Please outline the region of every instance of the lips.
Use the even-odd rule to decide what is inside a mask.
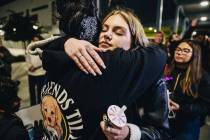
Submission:
[[[99,46],[103,48],[108,48],[113,46],[109,43],[104,41],[103,41],[99,43]]]
[[[178,59],[182,59],[182,57],[175,57]]]

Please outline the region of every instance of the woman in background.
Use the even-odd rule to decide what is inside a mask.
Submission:
[[[173,79],[168,81],[168,88],[171,93],[169,105],[170,107],[175,113],[174,119],[170,120],[171,131],[173,136],[175,140],[198,140],[199,138],[200,127],[202,122],[201,121],[209,109],[210,101],[209,103],[210,95],[210,78],[208,74],[202,69],[201,64],[201,53],[200,46],[194,41],[189,40],[187,41],[183,41],[176,47],[174,56],[174,60],[172,60],[171,64],[167,65],[165,71],[165,75],[171,79]]]

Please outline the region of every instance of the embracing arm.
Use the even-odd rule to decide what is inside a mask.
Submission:
[[[139,98],[141,100],[137,101],[139,100],[135,101],[141,104],[138,105],[139,108],[143,107],[144,109],[144,113],[142,117],[139,116],[140,120],[140,121],[139,125],[128,123],[125,127],[121,128],[109,127],[108,128],[104,126],[106,124],[103,122],[101,122],[101,127],[104,133],[109,140],[111,140],[117,138],[120,140],[159,140],[165,138],[165,139],[169,138],[168,131],[169,126],[168,121],[168,99],[167,95],[165,82],[161,79],[152,85],[150,89],[145,92],[146,94],[143,95],[143,97]],[[147,101],[150,100],[149,102]],[[143,104],[141,103],[144,102]],[[138,115],[140,114],[135,114]]]
[[[115,73],[112,75],[118,75],[118,80],[119,80],[115,86],[120,87],[117,93],[121,94],[119,99],[122,104],[127,103],[128,105],[145,93],[150,87],[153,84],[159,79],[163,72],[164,67],[166,62],[166,55],[164,51],[157,47],[147,47],[145,48],[141,48],[137,50],[133,51],[123,51],[121,50],[118,54],[115,50],[113,55],[114,55],[112,59],[116,59],[118,66],[116,69]],[[105,64],[107,64],[106,61]],[[106,66],[109,67],[109,65]]]
[[[118,88],[117,94],[120,94],[120,99],[119,98],[120,103],[122,99],[122,102],[127,103],[140,96],[154,81],[158,79],[162,73],[166,62],[166,54],[162,50],[157,47],[147,47],[145,48],[141,48],[137,50],[129,51],[125,51],[121,49],[116,49],[113,51],[108,51],[103,53],[99,52],[99,54],[102,59],[106,65],[107,69],[103,70],[104,74],[102,74],[108,78],[108,79],[114,81],[111,86],[115,86],[114,85]],[[62,55],[58,55],[45,55],[46,57],[44,59],[49,61],[45,61],[47,66],[52,65],[52,70],[57,70],[55,69],[62,70],[60,67],[55,67],[56,62],[56,56],[58,56],[58,60]],[[60,45],[60,46],[65,45],[63,41],[58,39],[58,40],[51,42],[49,45],[55,46]],[[59,53],[59,51],[53,51],[53,49],[51,53]],[[54,60],[51,59],[50,56],[55,56]],[[68,63],[74,63],[72,62],[69,59]],[[62,50],[60,53],[64,53]],[[46,50],[50,52],[51,50]],[[65,56],[65,61],[66,59],[66,54]]]
[[[99,55],[96,51],[100,52],[104,52],[105,51],[104,49],[100,49],[95,46],[87,41],[83,40],[79,40],[75,38],[70,38],[65,42],[64,47],[65,51],[69,57],[73,60],[80,69],[81,70],[87,74],[90,73],[95,76],[98,74],[99,75],[103,74],[102,73],[99,67],[100,66],[105,69],[106,67],[103,61]]]

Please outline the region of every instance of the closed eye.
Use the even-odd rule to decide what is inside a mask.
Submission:
[[[108,31],[108,26],[107,25],[103,25],[102,28],[101,32],[105,32]]]
[[[122,36],[120,35],[124,35],[126,33],[126,29],[124,29],[124,28],[120,26],[115,26],[117,27],[113,27],[115,28],[113,29],[116,34]]]

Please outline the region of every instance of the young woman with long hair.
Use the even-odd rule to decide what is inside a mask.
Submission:
[[[171,126],[172,134],[175,140],[198,140],[199,136],[199,132],[203,117],[204,117],[208,110],[210,93],[210,78],[208,74],[202,69],[201,62],[201,50],[199,45],[195,41],[187,40],[180,43],[175,50],[174,58],[170,64],[166,66],[165,72],[165,76],[167,76],[169,80],[168,83],[168,88],[171,93],[169,105],[171,110],[175,112],[174,120],[172,118],[170,122]]]

